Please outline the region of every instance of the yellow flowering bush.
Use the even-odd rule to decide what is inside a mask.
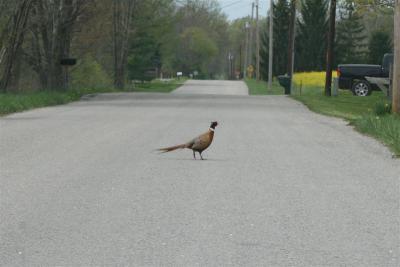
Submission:
[[[324,87],[325,85],[325,72],[302,72],[300,73],[295,73],[294,77],[294,81],[297,86],[303,85],[301,86],[305,87]],[[333,77],[337,77],[337,74],[335,70],[333,73]]]

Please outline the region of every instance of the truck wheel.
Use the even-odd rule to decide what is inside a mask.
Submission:
[[[357,96],[364,96],[362,97],[368,96],[370,95],[372,91],[371,86],[368,81],[362,80],[358,80],[360,81],[357,81],[353,84],[352,89],[353,94]]]

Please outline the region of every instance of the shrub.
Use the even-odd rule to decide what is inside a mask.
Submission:
[[[86,56],[79,65],[75,67],[72,73],[72,87],[76,89],[77,88],[92,88],[90,89],[107,88],[112,87],[112,83],[111,80],[100,64],[94,59],[90,56]]]
[[[324,72],[303,72],[299,73],[295,73],[294,76],[294,81],[296,85],[300,85],[300,84],[304,87],[322,87],[322,89],[325,85],[325,77],[326,73]],[[336,72],[332,72],[332,77],[337,77],[337,76]]]

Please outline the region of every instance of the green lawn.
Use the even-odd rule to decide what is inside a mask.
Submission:
[[[111,92],[116,91],[112,89],[80,89],[78,90],[71,90],[67,92],[47,91],[43,91],[27,93],[0,93],[0,115],[3,115],[11,113],[18,112],[35,108],[64,104],[69,102],[78,100],[82,96],[88,94]]]
[[[400,157],[400,115],[393,115],[380,116],[368,115],[370,116],[365,116],[352,122],[356,129],[365,134],[372,136],[376,138],[390,147],[395,154],[395,156]]]
[[[253,79],[245,79],[245,83],[246,83],[249,89],[249,94],[252,95],[283,95],[284,93],[284,89],[279,85],[278,81],[274,80],[272,86],[272,90],[270,90],[269,91],[267,82],[263,81],[257,81]]]
[[[383,110],[390,109],[389,102],[382,92],[378,91],[374,91],[371,96],[365,97],[357,97],[347,90],[339,90],[339,96],[325,97],[322,86],[301,86],[295,85],[294,91],[291,97],[305,104],[310,110],[322,114],[342,118],[347,120],[360,132],[371,136],[379,140],[385,144],[398,156],[400,156],[400,116],[391,114]],[[268,91],[265,81],[258,82],[254,80],[245,80],[251,95],[276,95],[283,94],[283,89],[278,82],[274,81],[272,91]]]
[[[307,87],[302,89],[301,96],[298,88],[291,97],[305,104],[312,111],[326,115],[343,118],[349,121],[358,131],[371,136],[379,140],[388,146],[396,155],[400,156],[400,116],[391,114],[381,110],[390,108],[389,102],[382,92],[374,91],[371,96],[365,97],[354,97],[350,91],[340,90],[339,96],[326,97],[323,93],[323,88],[319,87]]]
[[[312,110],[319,113],[332,116],[343,118],[350,120],[356,119],[373,112],[376,103],[385,103],[387,102],[382,92],[375,92],[369,97],[354,97],[351,92],[346,90],[340,90],[338,97],[328,97],[324,96],[323,88],[313,88],[307,88],[303,89],[302,95],[296,94],[292,95],[291,97],[302,102]]]
[[[96,89],[72,89],[67,92],[45,91],[26,93],[0,93],[0,115],[3,115],[41,107],[64,104],[73,101],[79,100],[83,95],[100,93],[117,92],[117,90],[112,88],[98,88]],[[151,82],[136,84],[134,88],[132,88],[124,91],[143,92],[155,92],[168,93],[180,86],[184,83],[185,79],[180,80],[172,80],[167,82],[156,80]]]

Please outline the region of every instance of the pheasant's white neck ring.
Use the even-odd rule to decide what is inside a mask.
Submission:
[[[214,130],[216,129],[210,128],[208,129],[212,132],[216,131]]]

